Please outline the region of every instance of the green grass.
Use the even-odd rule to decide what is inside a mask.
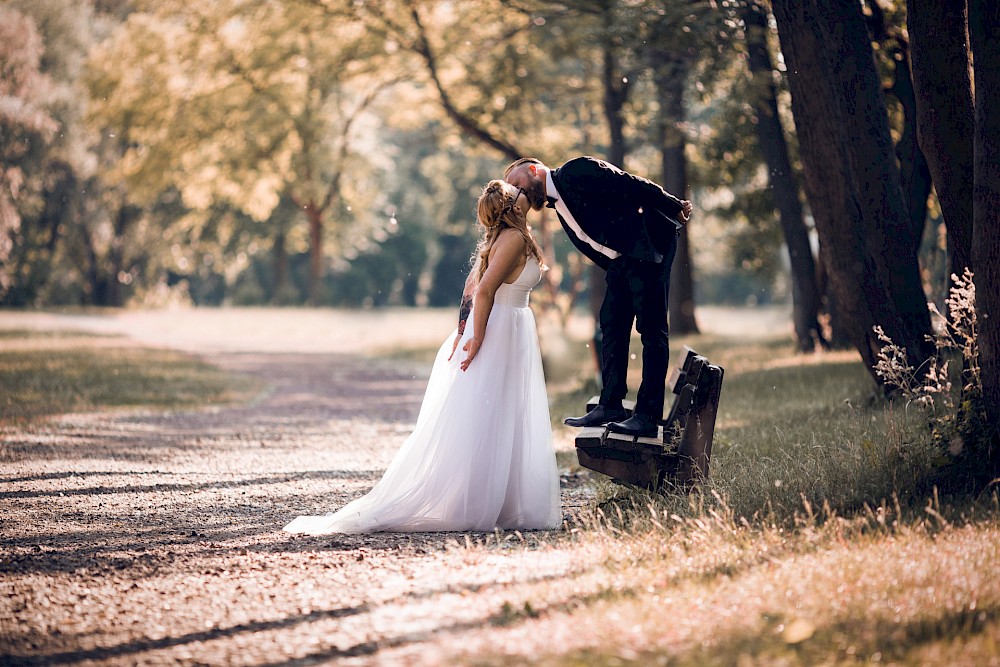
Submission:
[[[748,517],[768,515],[773,520],[792,522],[806,505],[836,513],[850,513],[892,498],[907,498],[919,492],[920,482],[937,463],[920,425],[920,414],[901,405],[892,406],[876,398],[874,383],[853,350],[807,355],[798,354],[789,336],[751,340],[704,335],[672,339],[671,364],[680,358],[685,344],[725,369],[713,448],[709,482],[701,491],[720,495],[737,515]],[[585,402],[598,392],[593,381],[583,380],[574,387],[550,395],[553,429],[563,429],[562,416],[581,413]],[[631,349],[637,357],[630,362],[629,377],[630,398],[638,387],[641,370],[641,344],[634,338]],[[687,496],[656,499],[686,511]],[[589,364],[589,352],[581,342],[576,351],[582,368]],[[614,498],[631,498],[632,491],[615,490]],[[673,397],[668,394],[665,414]]]
[[[796,353],[790,342],[722,350],[710,341],[702,346],[710,359],[719,358],[726,370],[713,453],[711,489],[725,496],[737,514],[744,516],[774,512],[789,520],[807,504],[818,508],[824,505],[837,512],[851,512],[895,497],[908,498],[917,492],[919,479],[934,465],[933,455],[919,427],[919,413],[875,399],[873,382],[854,352],[841,352],[805,357]]]
[[[75,412],[127,408],[176,409],[249,399],[260,389],[256,384],[234,376],[181,352],[132,346],[125,338],[119,344],[110,337],[77,332],[47,332],[4,330],[0,334],[7,346],[0,347],[0,426],[24,424],[43,416]]]
[[[37,340],[44,340],[78,338],[114,338],[118,336],[112,334],[102,334],[69,330],[43,330],[21,329],[0,329],[0,341]]]

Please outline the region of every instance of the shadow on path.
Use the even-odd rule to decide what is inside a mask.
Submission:
[[[0,435],[0,462],[14,464],[0,475],[0,502],[17,509],[13,519],[0,522],[0,583],[10,595],[12,626],[0,638],[0,664],[140,663],[145,653],[160,651],[154,658],[175,661],[195,643],[213,642],[205,655],[227,654],[256,633],[271,633],[280,640],[296,636],[295,627],[365,617],[346,625],[367,624],[373,589],[396,605],[489,589],[495,573],[479,570],[461,554],[464,544],[489,540],[494,534],[449,533],[289,536],[280,528],[297,515],[333,510],[369,489],[416,420],[429,372],[428,365],[337,354],[218,353],[207,359],[223,368],[252,378],[266,388],[252,403],[175,412],[114,412],[65,415]],[[428,636],[397,627],[389,632],[340,633],[304,662],[376,654],[381,648],[422,641]],[[508,619],[490,616],[496,609],[488,600],[476,620],[434,619],[432,634],[457,632]],[[443,559],[456,564],[412,589],[405,575],[425,571],[424,555],[434,564]],[[533,569],[517,576],[517,583],[530,584],[568,576]],[[251,657],[260,664],[281,659],[282,653],[259,646]],[[546,533],[527,533],[520,538],[525,549],[546,542]],[[261,615],[261,595],[274,604],[265,613],[279,618],[244,621]],[[325,594],[322,585],[338,585]]]
[[[104,660],[133,655],[137,653],[234,636],[240,634],[276,630],[325,619],[338,619],[366,612],[369,608],[367,603],[359,606],[312,611],[306,614],[265,621],[254,621],[223,628],[219,628],[190,633],[174,637],[166,637],[158,639],[141,639],[109,647],[102,647],[84,650],[74,650],[58,653],[34,656],[9,656],[6,665],[35,665],[68,664],[90,660]]]

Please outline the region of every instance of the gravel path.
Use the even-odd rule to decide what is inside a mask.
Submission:
[[[206,350],[210,362],[263,382],[269,388],[250,405],[171,413],[108,413],[67,415],[0,435],[0,663],[13,665],[88,664],[446,664],[472,646],[503,645],[497,634],[524,632],[538,609],[570,605],[604,585],[587,558],[564,531],[520,535],[412,534],[313,537],[284,535],[279,528],[296,515],[332,510],[371,488],[414,424],[429,369],[426,365],[369,359],[356,353],[314,349],[289,355],[261,345],[239,345],[236,334],[220,330],[211,341],[200,327],[196,337],[176,335],[173,347]],[[150,343],[170,316],[150,324],[147,314],[113,321],[41,318],[40,326],[64,325],[120,333]],[[562,476],[564,514],[577,513],[591,494],[585,473]]]

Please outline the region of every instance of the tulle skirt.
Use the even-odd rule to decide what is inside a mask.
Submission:
[[[460,364],[467,354],[461,348],[473,334],[473,313],[453,359],[448,360],[456,331],[444,342],[438,352],[414,430],[401,447],[381,479],[369,493],[327,516],[300,516],[283,529],[288,532],[314,534],[338,533],[442,531],[489,531],[500,529],[551,529],[561,526],[558,479],[535,319],[530,308],[495,304],[491,312],[483,345],[467,371],[461,371]]]

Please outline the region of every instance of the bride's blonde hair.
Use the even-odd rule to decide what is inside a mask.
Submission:
[[[477,202],[477,217],[484,230],[476,250],[475,261],[479,268],[478,279],[482,278],[488,267],[490,251],[503,229],[515,229],[524,238],[528,255],[535,258],[543,270],[545,269],[540,248],[528,229],[525,218],[517,215],[513,209],[516,202],[517,194],[511,194],[506,183],[501,180],[492,180],[485,187]]]

